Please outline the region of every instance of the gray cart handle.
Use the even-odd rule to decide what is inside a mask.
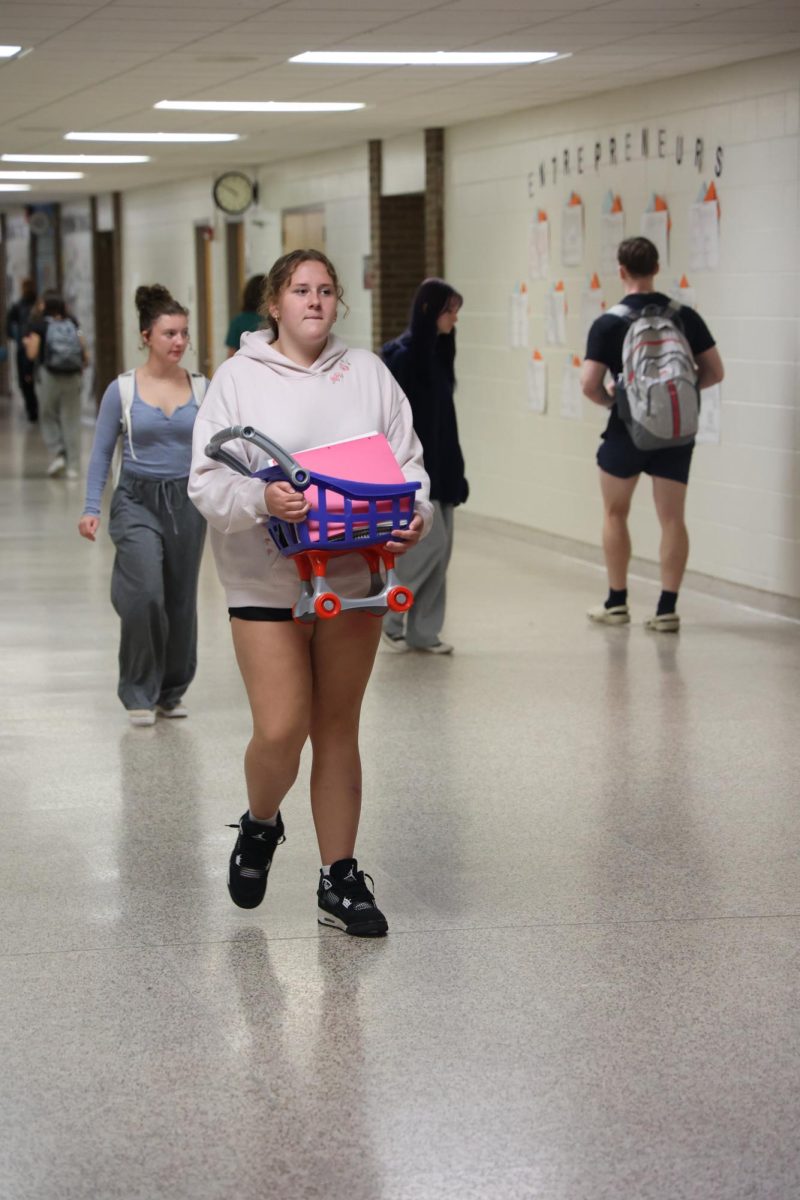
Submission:
[[[250,442],[274,458],[285,475],[297,490],[304,491],[309,485],[311,480],[310,473],[292,458],[281,446],[250,426],[233,426],[222,430],[215,434],[205,448],[206,455],[213,459],[224,463],[238,473],[251,478],[251,470],[233,455],[222,449],[224,443],[234,440],[242,440]]]

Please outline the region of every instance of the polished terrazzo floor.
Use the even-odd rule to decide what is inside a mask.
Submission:
[[[362,943],[315,924],[316,853],[303,776],[284,806],[289,840],[277,855],[265,907],[247,915],[228,901],[224,872],[243,798],[240,763],[249,724],[219,587],[207,559],[202,580],[200,665],[187,720],[131,730],[115,697],[116,620],[107,599],[112,550],[105,536],[93,547],[76,535],[83,485],[42,479],[46,454],[17,411],[0,415],[0,641],[2,645],[0,920],[0,1198],[8,1200],[522,1200],[789,1200],[800,1195],[800,863],[798,859],[800,623],[696,591],[683,593],[680,637],[647,634],[638,622],[653,609],[655,584],[637,580],[631,628],[591,628],[583,610],[603,596],[599,567],[459,513],[446,636],[457,645],[453,658],[380,655],[364,713],[365,810],[359,851],[392,927],[387,940]]]

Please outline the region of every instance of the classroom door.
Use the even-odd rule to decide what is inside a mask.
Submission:
[[[301,208],[282,210],[282,246],[284,254],[300,249],[315,249],[325,252],[325,211],[323,206],[310,206]]]
[[[214,357],[212,343],[213,320],[212,315],[211,236],[211,230],[206,226],[196,226],[194,231],[195,235],[195,261],[197,308],[196,316],[197,362],[197,369],[210,379],[214,370]]]

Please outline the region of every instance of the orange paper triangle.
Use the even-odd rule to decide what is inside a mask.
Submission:
[[[687,289],[690,285],[687,277],[684,273],[679,283],[679,288],[683,289]]]
[[[558,292],[564,292],[564,285],[563,281],[559,280],[554,286],[554,290]]]
[[[705,201],[711,201],[718,200],[718,198],[714,182],[712,181],[709,185],[707,189],[704,197]]]
[[[532,357],[534,361],[543,361],[543,357],[538,350],[534,350]]]
[[[548,218],[546,212],[540,208],[538,211],[538,222],[546,222]]]
[[[569,199],[568,204],[570,206],[578,206],[582,203],[580,197],[574,192],[572,192]]]
[[[668,207],[666,201],[662,197],[656,196],[655,198],[654,211],[667,211]]]
[[[601,284],[597,273],[594,273],[591,279],[590,284],[590,288],[596,290],[601,288]]]
[[[572,365],[575,367],[580,367],[581,363],[581,359],[578,356],[574,355],[572,359]]]
[[[614,213],[622,212],[623,210],[621,199],[619,195],[616,195],[613,200],[611,208],[611,212]]]

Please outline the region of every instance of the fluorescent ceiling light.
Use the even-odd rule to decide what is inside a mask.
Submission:
[[[171,101],[165,100],[153,105],[158,109],[197,111],[247,112],[341,112],[357,110],[365,107],[364,103],[308,102],[296,102],[256,101],[252,102],[238,101]]]
[[[0,58],[10,58],[20,53],[22,47],[18,45],[0,45]]]
[[[0,183],[0,192],[27,192],[31,190],[31,185],[28,184]]]
[[[416,52],[323,51],[319,52],[305,52],[289,59],[293,63],[341,65],[389,65],[440,66],[453,65],[458,66],[473,65],[482,66],[531,64],[559,57],[559,52],[450,52],[446,51]]]
[[[23,163],[55,163],[67,164],[71,163],[85,165],[96,164],[119,165],[125,164],[144,163],[151,161],[150,156],[127,155],[36,154],[2,154],[0,161]]]
[[[82,179],[85,175],[81,172],[35,171],[12,171],[0,170],[0,179],[9,180],[69,180]]]
[[[181,143],[206,143],[229,142],[240,139],[240,134],[216,133],[168,133],[160,132],[156,133],[100,132],[71,132],[64,135],[65,140],[76,141],[109,142],[158,142]]]

